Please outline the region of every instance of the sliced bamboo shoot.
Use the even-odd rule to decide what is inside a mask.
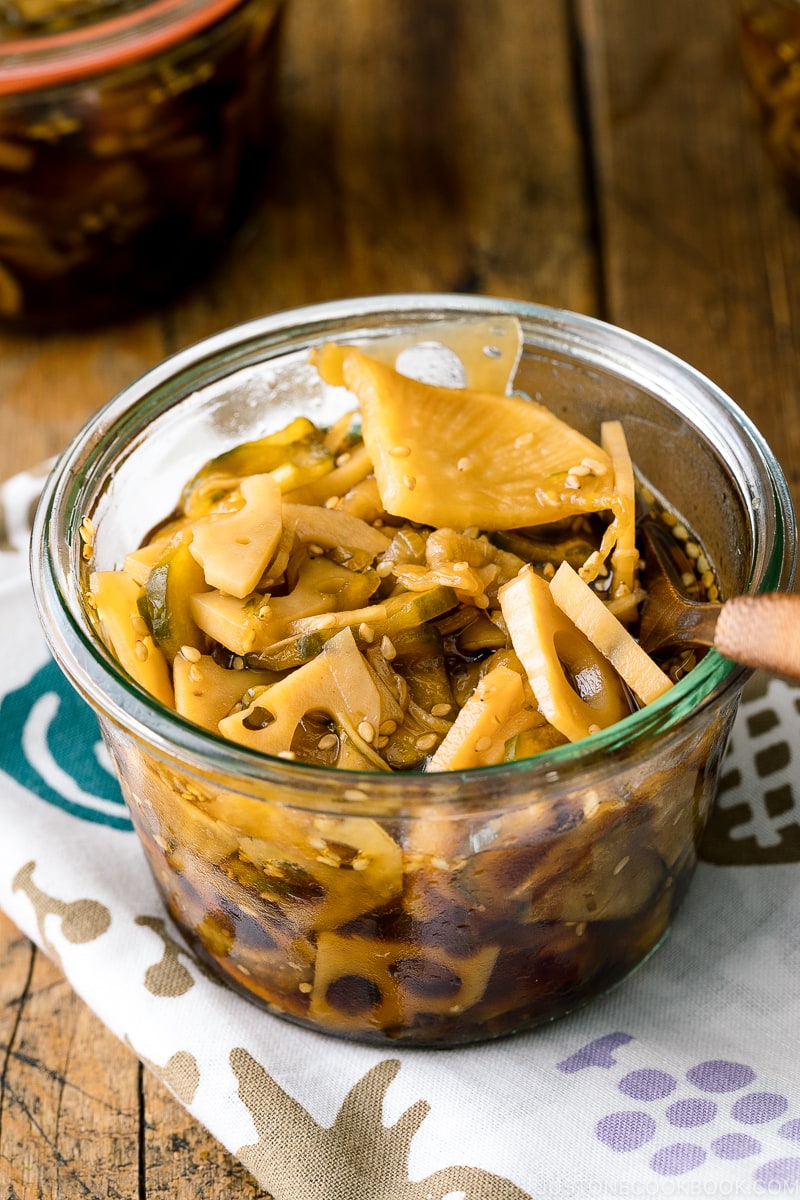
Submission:
[[[551,593],[558,606],[610,662],[643,704],[650,703],[672,687],[670,679],[643,650],[619,621],[606,607],[600,598],[567,563],[562,563],[550,584]]]

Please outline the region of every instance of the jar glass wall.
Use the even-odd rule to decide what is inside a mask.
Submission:
[[[22,327],[58,328],[113,318],[162,300],[206,271],[237,219],[264,146],[276,60],[279,0],[177,4],[172,0],[85,27],[0,41],[0,318]]]
[[[195,728],[133,686],[97,636],[88,602],[80,530],[87,516],[94,525],[94,561],[99,569],[115,566],[175,504],[183,482],[214,453],[277,429],[298,414],[325,425],[353,402],[342,388],[326,388],[308,362],[309,350],[331,340],[367,342],[383,334],[426,330],[439,317],[517,315],[525,343],[515,385],[593,437],[604,419],[622,417],[634,459],[651,484],[677,504],[715,563],[724,593],[787,588],[794,577],[795,525],[785,481],[774,458],[746,417],[708,380],[664,351],[598,321],[554,310],[479,298],[410,296],[346,302],[281,314],[226,332],[165,362],[112,401],[78,437],[53,473],[37,515],[32,565],[38,605],[54,656],[99,717],[151,869],[173,917],[193,945],[232,985],[269,1010],[324,1032],[377,1042],[443,1046],[505,1034],[562,1015],[621,980],[660,943],[689,884],[746,672],[712,651],[665,696],[598,734],[529,759],[467,771],[389,774],[342,771],[260,755]]]

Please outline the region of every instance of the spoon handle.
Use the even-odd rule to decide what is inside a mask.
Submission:
[[[716,626],[714,644],[718,651],[735,662],[800,682],[800,593],[766,593],[732,597],[723,604]]]

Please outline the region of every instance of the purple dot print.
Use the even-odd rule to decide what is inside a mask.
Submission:
[[[692,1067],[687,1073],[687,1079],[702,1091],[713,1093],[721,1093],[737,1090],[753,1082],[756,1073],[748,1065],[725,1060],[709,1060]]]
[[[643,1101],[651,1101],[661,1099],[671,1094],[677,1086],[677,1081],[669,1074],[660,1070],[648,1068],[643,1068],[629,1073],[620,1080],[618,1086],[619,1090],[629,1097]]]
[[[765,1163],[758,1167],[754,1174],[755,1180],[763,1186],[768,1188],[775,1187],[788,1187],[800,1183],[800,1158],[794,1157],[790,1157],[773,1160]]]
[[[778,1130],[779,1135],[791,1141],[800,1142],[800,1119],[795,1118],[784,1123]]]
[[[706,1124],[715,1118],[717,1111],[717,1105],[713,1100],[692,1098],[675,1101],[665,1110],[668,1121],[674,1126],[680,1128],[690,1128]]]
[[[656,1129],[656,1121],[646,1112],[618,1112],[609,1114],[598,1121],[595,1131],[597,1138],[614,1151],[623,1152],[638,1149],[654,1136]]]
[[[683,1174],[701,1165],[707,1157],[705,1150],[699,1146],[687,1143],[675,1143],[659,1150],[650,1160],[650,1167],[660,1175],[678,1175]]]
[[[712,1149],[719,1158],[732,1161],[748,1157],[761,1151],[761,1143],[749,1134],[730,1133],[716,1138],[712,1143]]]
[[[737,1099],[731,1110],[731,1115],[741,1123],[751,1125],[764,1123],[775,1119],[783,1114],[789,1106],[786,1098],[778,1094],[763,1092],[748,1094]]]

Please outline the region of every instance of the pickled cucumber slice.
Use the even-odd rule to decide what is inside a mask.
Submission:
[[[602,601],[568,564],[562,562],[550,584],[550,591],[559,607],[610,662],[643,704],[650,703],[672,687],[672,682],[639,645],[625,628],[605,606]]]
[[[571,741],[576,741],[629,715],[630,706],[620,679],[608,661],[557,604],[547,583],[528,565],[522,569],[517,577],[502,588],[499,594],[502,612],[515,652],[524,666],[539,708],[550,723]],[[564,564],[558,570],[572,570]]]
[[[231,513],[209,515],[194,522],[190,551],[202,567],[206,583],[232,596],[243,598],[254,590],[279,544],[283,530],[280,488],[270,474],[251,475],[241,481],[240,488],[244,503],[243,507]]]
[[[574,514],[611,508],[613,480],[609,458],[602,448],[563,422],[543,406],[524,399],[421,384],[350,348],[344,355],[343,368],[346,383],[357,396],[361,407],[364,442],[372,460],[384,508],[388,513],[424,524],[461,530],[474,526],[488,531],[549,523]]]
[[[171,662],[185,645],[199,649],[205,646],[205,638],[193,617],[191,609],[191,595],[207,589],[202,567],[190,551],[191,531],[182,535],[161,554],[148,575],[145,591],[145,598],[150,627],[156,641]]]
[[[123,571],[100,571],[92,573],[89,583],[90,591],[105,638],[123,669],[144,689],[163,704],[174,708],[174,696],[166,658],[147,629],[138,609],[145,590]]]
[[[200,516],[208,502],[209,488],[218,479],[223,486],[230,486],[243,477],[271,472],[283,490],[308,484],[314,479],[331,471],[334,465],[333,454],[324,443],[324,434],[307,417],[298,417],[282,429],[265,437],[240,444],[212,459],[202,467],[185,487],[182,498],[182,509],[194,517]]]

